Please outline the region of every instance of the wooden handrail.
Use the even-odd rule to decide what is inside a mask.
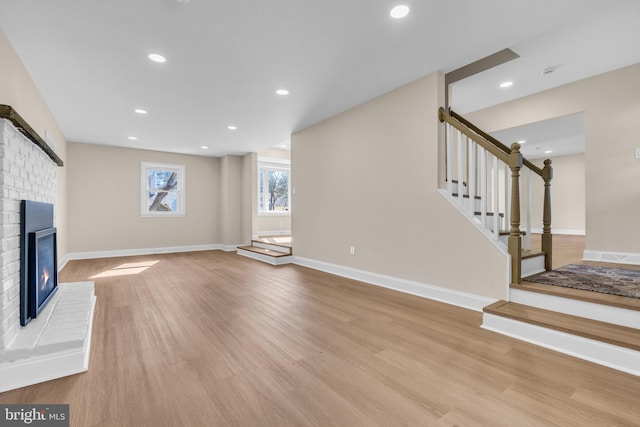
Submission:
[[[522,240],[520,229],[520,172],[524,165],[541,177],[544,182],[543,217],[543,228],[541,249],[545,256],[545,270],[550,271],[552,267],[551,201],[551,195],[550,191],[553,172],[550,159],[544,160],[544,167],[540,168],[522,157],[520,150],[520,144],[516,142],[508,147],[461,116],[450,109],[446,111],[442,106],[439,110],[439,122],[446,122],[461,133],[467,136],[470,140],[484,148],[488,152],[495,156],[494,165],[498,165],[496,158],[505,163],[511,171],[510,199],[511,207],[507,208],[510,214],[509,222],[510,226],[507,248],[511,258],[511,279],[513,283],[520,283],[522,279]],[[459,159],[458,169],[460,174],[463,165]],[[505,189],[509,187],[505,182]],[[496,222],[494,228],[498,227]]]
[[[483,131],[479,128],[454,111],[449,108],[449,115],[454,118],[497,147],[501,150],[508,154],[511,154],[511,149],[489,134]],[[543,177],[543,170],[528,160],[523,157],[523,164],[534,172],[541,177]]]
[[[505,163],[509,162],[509,153],[502,150],[486,138],[468,127],[458,119],[453,117],[447,113],[443,107],[440,107],[439,112],[439,118],[440,122],[447,122],[492,154]]]

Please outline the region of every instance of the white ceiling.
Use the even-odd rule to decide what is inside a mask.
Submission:
[[[584,126],[584,113],[579,113],[532,123],[491,133],[491,135],[508,146],[515,142],[526,141],[521,146],[521,152],[524,157],[531,160],[533,159],[554,157],[579,153],[583,153],[585,149]]]
[[[412,11],[403,21],[390,19],[389,10],[398,0],[192,0],[185,3],[173,0],[0,0],[0,24],[27,68],[69,141],[103,144],[212,156],[260,151],[288,140],[290,134],[434,71],[448,72],[507,47],[521,54],[521,58],[455,84],[453,105],[462,113],[640,61],[640,0],[406,0]],[[145,57],[153,51],[167,56],[167,63],[155,64]],[[499,91],[496,86],[504,77],[515,81],[510,91]],[[539,71],[548,66],[558,67],[556,72],[542,78]],[[292,91],[288,97],[276,96],[274,90],[283,87]],[[134,113],[134,108],[145,108],[149,113],[143,117]],[[227,125],[236,125],[239,130],[229,131]],[[136,135],[137,142],[126,139]]]

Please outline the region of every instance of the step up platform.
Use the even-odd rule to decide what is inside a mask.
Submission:
[[[509,302],[501,300],[484,308],[482,328],[599,364],[640,376],[640,327],[628,327],[531,306],[514,302]]]
[[[264,239],[253,239],[250,246],[239,246],[237,249],[237,254],[243,256],[258,260],[273,265],[281,265],[291,263],[292,249],[290,244],[282,243],[266,238]]]

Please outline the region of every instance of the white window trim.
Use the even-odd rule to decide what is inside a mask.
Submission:
[[[140,201],[141,217],[183,217],[186,215],[185,194],[185,166],[183,165],[168,164],[142,161],[140,169],[141,173]],[[178,186],[177,190],[178,196],[178,202],[180,210],[177,212],[148,212],[148,169],[157,169],[175,171],[178,173]]]
[[[257,180],[256,185],[257,213],[258,216],[273,217],[281,216],[282,217],[291,217],[291,211],[291,164],[290,160],[277,158],[265,157],[258,157],[256,175]],[[289,186],[288,191],[289,209],[285,212],[276,212],[260,211],[260,174],[259,172],[261,167],[271,167],[275,169],[286,169],[289,173]]]

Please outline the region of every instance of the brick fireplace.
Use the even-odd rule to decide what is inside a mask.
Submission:
[[[20,317],[21,260],[21,200],[53,204],[55,220],[56,186],[56,170],[62,163],[55,153],[11,107],[0,104],[0,337],[0,392],[86,371],[88,367],[93,311],[95,306],[94,283],[90,282],[59,284],[58,290],[42,308],[41,312],[25,326],[21,326]]]
[[[6,349],[16,338],[21,328],[19,311],[20,301],[20,212],[21,199],[56,204],[56,164],[47,154],[26,137],[7,119],[0,119],[0,186],[2,190],[0,201],[0,217],[2,221],[0,229],[0,352]]]

